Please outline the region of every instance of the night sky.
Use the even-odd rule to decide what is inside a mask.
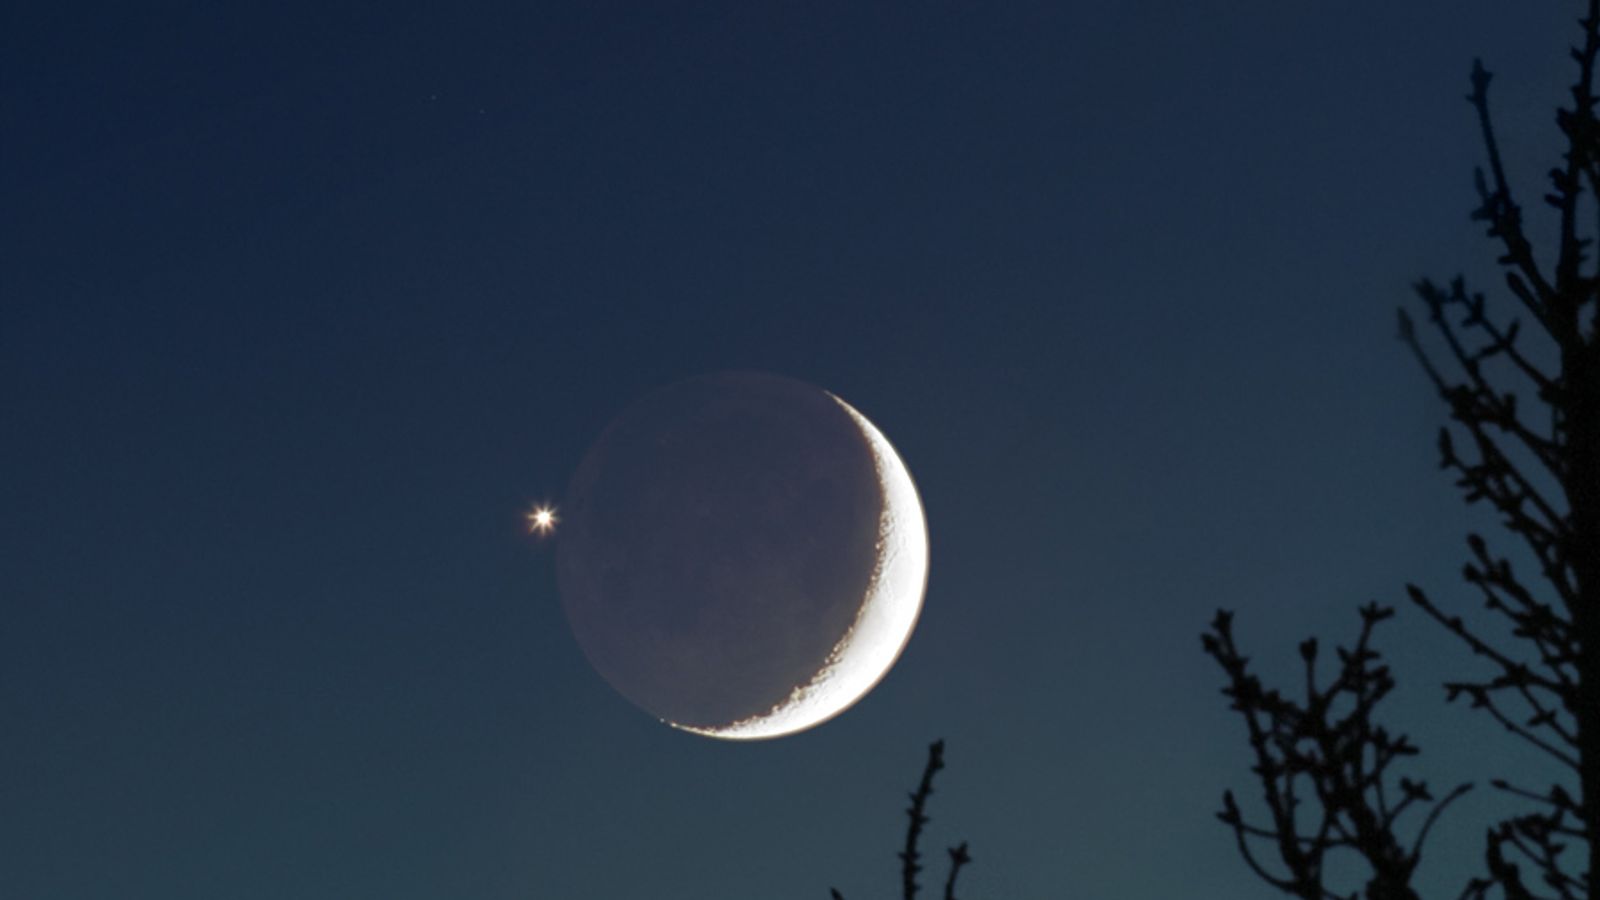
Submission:
[[[1530,199],[1559,145],[1551,113],[1571,72],[1572,4],[1435,0],[1397,3],[585,4],[7,4],[0,32],[0,897],[23,899],[823,898],[836,885],[852,900],[896,896],[904,800],[934,738],[948,741],[926,849],[972,841],[965,898],[1267,898],[1212,815],[1226,786],[1253,798],[1243,738],[1197,635],[1224,605],[1265,671],[1290,674],[1299,637],[1348,638],[1362,602],[1403,603],[1406,580],[1455,601],[1469,515],[1437,468],[1432,438],[1444,412],[1395,335],[1395,312],[1418,276],[1490,275],[1491,248],[1467,216],[1478,149],[1465,77],[1476,54],[1490,67],[1511,170]],[[713,741],[665,728],[621,699],[586,664],[561,613],[551,541],[528,536],[523,513],[560,497],[584,451],[618,412],[653,387],[728,368],[778,372],[834,391],[879,425],[908,464],[928,512],[932,568],[922,620],[899,664],[861,704],[812,732],[753,745]],[[1492,776],[1523,759],[1490,722],[1437,701],[1470,660],[1414,610],[1379,632],[1403,682],[1389,719],[1418,737],[1434,784]],[[1422,883],[1459,888],[1496,804],[1474,793],[1436,830]]]

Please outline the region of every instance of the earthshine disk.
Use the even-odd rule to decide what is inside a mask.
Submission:
[[[927,575],[927,534],[922,508],[908,470],[880,431],[842,399],[800,381],[758,373],[723,373],[686,380],[646,395],[608,426],[580,464],[566,499],[556,560],[563,604],[577,641],[594,668],[622,695],[668,725],[725,740],[771,738],[811,728],[850,707],[882,679],[905,646],[920,611]]]

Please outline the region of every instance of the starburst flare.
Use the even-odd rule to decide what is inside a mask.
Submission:
[[[559,521],[555,507],[546,505],[541,505],[533,508],[526,516],[530,533],[545,537],[553,533]]]

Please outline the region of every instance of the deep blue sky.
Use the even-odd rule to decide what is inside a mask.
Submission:
[[[434,4],[8,4],[0,19],[0,892],[18,900],[741,897],[891,897],[904,798],[934,737],[949,740],[929,847],[970,839],[969,897],[1265,898],[1212,815],[1223,787],[1249,788],[1242,735],[1196,638],[1217,606],[1232,606],[1263,664],[1286,672],[1303,633],[1347,636],[1364,601],[1400,602],[1407,579],[1450,595],[1468,519],[1433,463],[1438,406],[1394,337],[1394,310],[1417,275],[1481,271],[1490,251],[1466,216],[1478,146],[1464,92],[1474,54],[1492,66],[1512,166],[1529,197],[1558,144],[1550,113],[1567,76],[1572,4],[1436,0],[1387,3],[1020,3]],[[584,662],[561,617],[550,549],[522,533],[527,505],[559,496],[586,446],[630,399],[677,378],[730,367],[777,371],[834,390],[882,427],[917,478],[929,516],[933,566],[923,619],[899,665],[868,699],[821,729],[774,742],[728,746],[661,727],[611,692]],[[1406,686],[1395,705],[1442,771],[1480,778],[1516,758],[1488,724],[1435,701],[1465,657],[1408,609],[1387,634]],[[1493,804],[1475,798],[1441,827],[1433,876],[1457,886]]]

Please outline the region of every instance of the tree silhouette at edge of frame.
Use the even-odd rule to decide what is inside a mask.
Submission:
[[[1553,371],[1518,344],[1521,320],[1496,313],[1458,277],[1445,286],[1425,279],[1413,286],[1435,334],[1429,351],[1406,311],[1399,313],[1400,336],[1448,407],[1453,426],[1439,430],[1440,467],[1454,474],[1468,504],[1487,502],[1539,563],[1538,579],[1530,580],[1473,533],[1463,578],[1508,633],[1488,636],[1446,611],[1415,585],[1406,585],[1410,601],[1485,662],[1486,675],[1445,684],[1446,701],[1464,700],[1558,763],[1565,781],[1541,790],[1503,778],[1492,786],[1527,803],[1528,811],[1492,825],[1484,836],[1484,873],[1465,884],[1461,900],[1484,900],[1496,889],[1509,900],[1600,900],[1600,623],[1600,275],[1594,272],[1582,217],[1600,215],[1600,134],[1593,83],[1600,42],[1600,0],[1587,0],[1571,100],[1555,117],[1567,145],[1544,199],[1560,219],[1555,258],[1549,272],[1539,264],[1502,164],[1488,99],[1489,73],[1475,61],[1468,98],[1479,120],[1488,169],[1476,172],[1477,219],[1497,245],[1506,288],[1557,356]],[[1299,645],[1306,674],[1294,697],[1263,685],[1233,640],[1231,612],[1219,611],[1201,642],[1227,675],[1224,693],[1244,720],[1267,818],[1263,823],[1246,816],[1230,790],[1218,818],[1232,830],[1244,861],[1259,877],[1285,893],[1310,900],[1354,900],[1360,893],[1338,893],[1326,886],[1324,864],[1332,853],[1356,854],[1371,873],[1363,889],[1368,900],[1408,900],[1419,896],[1411,885],[1431,825],[1471,785],[1461,785],[1437,798],[1426,784],[1390,772],[1392,764],[1419,751],[1407,738],[1378,724],[1377,709],[1395,681],[1371,642],[1373,632],[1394,610],[1374,604],[1361,608],[1361,628],[1353,645],[1340,648],[1332,679],[1319,687],[1316,640]],[[1517,398],[1530,396],[1549,413],[1547,425],[1534,425]],[[1582,872],[1571,870],[1574,846],[1587,854]]]

